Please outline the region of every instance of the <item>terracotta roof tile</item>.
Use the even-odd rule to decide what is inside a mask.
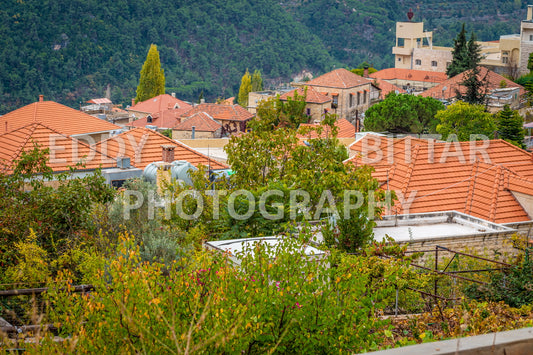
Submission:
[[[420,95],[424,97],[433,97],[439,99],[451,99],[457,97],[457,89],[462,94],[466,93],[466,88],[461,84],[465,79],[465,74],[468,72],[464,72],[444,81],[440,84],[421,93]],[[487,82],[486,93],[489,94],[492,90],[501,88],[500,84],[502,80],[506,82],[506,87],[509,88],[517,87],[521,96],[525,93],[525,89],[521,85],[517,84],[506,78],[498,74],[483,67],[479,67],[480,72],[478,76],[479,80],[486,78]]]
[[[374,78],[385,80],[406,80],[423,82],[438,83],[444,82],[447,78],[446,73],[419,70],[396,68],[388,68],[370,74],[369,77]]]
[[[173,145],[176,147],[174,151],[175,160],[184,160],[189,162],[195,166],[202,165],[209,166],[213,169],[226,169],[227,165],[223,164],[204,155],[181,143],[171,139],[155,131],[145,128],[136,128],[98,143],[97,142],[96,148],[112,157],[129,157],[133,166],[143,169],[149,164],[153,162],[157,162],[162,160],[162,150],[161,145]]]
[[[417,213],[454,210],[499,223],[506,223],[531,220],[526,211],[514,197],[511,190],[533,196],[533,159],[532,154],[502,140],[494,140],[482,142],[461,142],[454,144],[411,138],[396,139],[367,135],[349,147],[357,154],[348,161],[357,164],[369,164],[375,168],[373,176],[377,178],[383,187],[399,191],[405,196],[415,196],[410,206],[405,200],[394,207],[398,213]],[[455,156],[458,151],[461,156]]]
[[[52,101],[38,101],[8,113],[0,117],[0,133],[8,132],[25,126],[35,122],[41,123],[63,134],[72,135],[102,132],[120,129],[120,127],[104,120],[100,119]]]
[[[213,119],[218,120],[243,121],[248,121],[255,116],[239,105],[226,105],[210,103],[204,103],[196,106],[192,109],[183,115],[181,117],[190,117],[195,114],[199,112],[204,112],[210,115]]]
[[[167,109],[157,113],[151,114],[152,118],[152,122],[148,122],[148,116],[139,119],[134,121],[127,126],[131,127],[144,127],[147,125],[152,125],[157,127],[160,129],[167,129],[171,128],[180,123],[182,115],[186,114],[187,112],[191,110],[192,106],[188,105],[185,107],[174,109]]]
[[[406,91],[399,87],[379,78],[375,78],[374,80],[376,84],[375,86],[379,87],[381,90],[381,96],[384,98],[388,93],[392,92],[405,93]]]
[[[168,110],[169,108],[173,109],[178,108],[192,108],[192,106],[187,103],[172,96],[167,94],[163,94],[144,101],[138,103],[130,107],[128,110],[133,111],[143,112],[145,113],[156,114],[162,111]]]
[[[103,154],[96,149],[74,138],[72,138],[38,122],[35,122],[7,133],[0,135],[0,170],[8,173],[12,173],[13,162],[19,158],[23,151],[29,151],[33,149],[35,144],[44,149],[49,148],[49,161],[47,165],[52,168],[55,172],[68,171],[70,167],[74,167],[79,163],[85,164],[79,169],[95,169],[101,167],[116,167],[116,161],[112,158]]]
[[[330,97],[318,92],[312,87],[307,87],[306,102],[309,103],[314,103],[321,104],[326,103],[332,101]],[[281,100],[287,100],[289,97],[294,98],[296,91],[300,97],[305,94],[305,88],[299,88],[283,94],[280,97]]]
[[[192,131],[192,127],[194,126],[196,131],[213,132],[223,127],[205,112],[199,112],[186,119],[172,128],[175,130],[182,131]]]
[[[362,77],[343,68],[339,68],[328,73],[322,75],[307,82],[305,85],[310,86],[315,86],[337,88],[350,88],[366,84],[371,83],[371,80]]]
[[[337,134],[337,138],[355,138],[355,129],[354,125],[347,120],[343,118],[336,121],[335,124],[338,130]],[[316,127],[324,127],[321,133],[320,137],[325,138],[330,134],[330,130],[329,126],[323,126],[319,124],[300,124],[300,128],[311,127],[311,128]],[[304,139],[314,139],[318,137],[316,130],[311,130],[305,134],[299,134],[297,138]]]

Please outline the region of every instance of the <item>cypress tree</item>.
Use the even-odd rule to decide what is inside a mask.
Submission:
[[[252,87],[251,76],[247,68],[245,73],[241,79],[241,83],[238,95],[238,102],[241,106],[246,107],[248,107],[248,100],[249,92],[253,91],[252,90]]]
[[[522,117],[516,110],[511,110],[509,105],[505,105],[503,110],[497,113],[496,117],[499,136],[499,138],[503,139],[510,142],[518,147],[525,148],[524,143],[524,132],[523,125],[524,121]]]
[[[476,36],[474,32],[472,32],[469,40],[467,44],[467,63],[468,69],[473,69],[477,67],[481,60],[481,47],[476,41]]]
[[[253,74],[252,73],[251,84],[252,85],[251,90],[252,92],[261,91],[263,90],[263,83],[261,73],[259,70],[255,70]]]
[[[465,26],[463,23],[461,32],[458,35],[456,39],[454,39],[454,47],[452,51],[453,58],[452,61],[448,67],[446,73],[448,77],[452,77],[468,69],[469,60],[468,57],[468,50],[466,36]]]
[[[165,93],[165,80],[164,71],[161,67],[159,53],[156,45],[152,44],[149,50],[145,61],[140,72],[140,77],[139,84],[137,88],[137,95],[134,102],[141,102],[151,98]]]

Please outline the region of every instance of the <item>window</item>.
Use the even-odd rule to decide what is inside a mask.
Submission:
[[[502,62],[503,64],[507,64],[508,62],[508,57],[502,57]]]
[[[415,61],[415,65],[421,65],[421,59],[416,59]]]
[[[353,100],[354,102],[353,98],[353,94],[351,92],[349,95],[349,107],[353,107],[354,103]]]
[[[152,123],[153,121],[153,119],[151,115],[148,115],[147,118],[147,123]]]
[[[334,110],[335,109],[338,107],[338,95],[333,94],[332,97],[332,102],[331,106]]]
[[[358,92],[357,95],[357,105],[360,105],[360,92]]]
[[[433,67],[437,67],[437,61],[431,61],[431,66]]]
[[[402,61],[401,57],[398,57],[398,61],[401,62]]]
[[[363,91],[363,104],[366,104],[367,98],[367,96],[366,93],[367,95],[366,91]]]
[[[529,35],[529,41],[533,41],[533,35]]]
[[[306,115],[309,116],[311,115],[311,109],[310,108],[306,108]]]

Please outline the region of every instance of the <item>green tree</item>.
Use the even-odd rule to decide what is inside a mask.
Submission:
[[[439,111],[445,108],[441,102],[431,97],[424,97],[405,94],[397,94],[391,91],[383,101],[370,107],[365,113],[364,128],[368,131],[375,131],[379,132],[386,131],[394,133],[435,133],[438,120],[435,119],[435,114]]]
[[[151,98],[165,93],[165,78],[164,71],[161,67],[159,53],[156,45],[152,44],[149,50],[145,61],[140,72],[139,84],[137,88],[137,95],[134,102],[141,102]]]
[[[469,40],[466,47],[467,47],[467,65],[469,69],[471,69],[476,68],[481,60],[481,45],[477,43],[476,39],[476,35],[473,31]]]
[[[460,32],[454,40],[454,47],[452,51],[452,60],[446,71],[447,77],[452,77],[465,71],[468,67],[468,50],[466,36],[465,25],[463,22],[462,28]]]
[[[499,138],[506,140],[519,147],[525,149],[524,140],[524,131],[523,127],[524,121],[523,117],[515,110],[510,109],[509,105],[505,105],[503,110],[496,114],[496,119],[499,136]]]
[[[378,70],[373,67],[368,63],[366,61],[362,63],[358,66],[359,67],[349,70],[352,72],[360,76],[364,76],[364,69],[367,68],[368,70],[368,74],[371,74],[378,71]]]
[[[241,106],[246,107],[248,107],[248,100],[249,94],[252,90],[252,78],[247,68],[245,73],[242,77],[238,95],[238,102]]]
[[[459,141],[468,141],[472,139],[474,135],[483,135],[487,137],[492,137],[497,127],[491,114],[485,111],[485,106],[469,104],[462,101],[459,101],[449,106],[444,110],[437,113],[436,117],[440,122],[437,126],[436,131],[446,139],[452,134],[456,135]]]
[[[252,75],[251,82],[252,88],[251,86],[251,91],[253,92],[262,91],[263,89],[263,82],[262,78],[261,73],[260,71],[256,69]]]
[[[475,67],[465,72],[464,79],[460,84],[467,88],[463,95],[458,89],[456,92],[456,98],[470,104],[474,104],[485,105],[487,101],[487,87],[488,83],[487,79],[488,71],[486,72],[485,76],[481,77],[480,67]]]
[[[533,53],[530,53],[528,57],[528,62],[527,67],[529,70],[531,75],[533,71]]]

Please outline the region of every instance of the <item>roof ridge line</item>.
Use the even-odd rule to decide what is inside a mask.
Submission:
[[[408,187],[411,180],[412,174],[414,170],[414,166],[415,166],[420,146],[418,143],[416,146],[415,144],[415,150],[413,154],[412,155],[411,162],[409,165],[406,175],[405,179],[405,183],[402,189],[402,194],[405,196]]]
[[[492,190],[492,196],[489,215],[489,219],[490,221],[494,221],[495,220],[496,208],[497,205],[499,192],[503,184],[503,179],[502,166],[498,165],[496,170],[495,177]]]

